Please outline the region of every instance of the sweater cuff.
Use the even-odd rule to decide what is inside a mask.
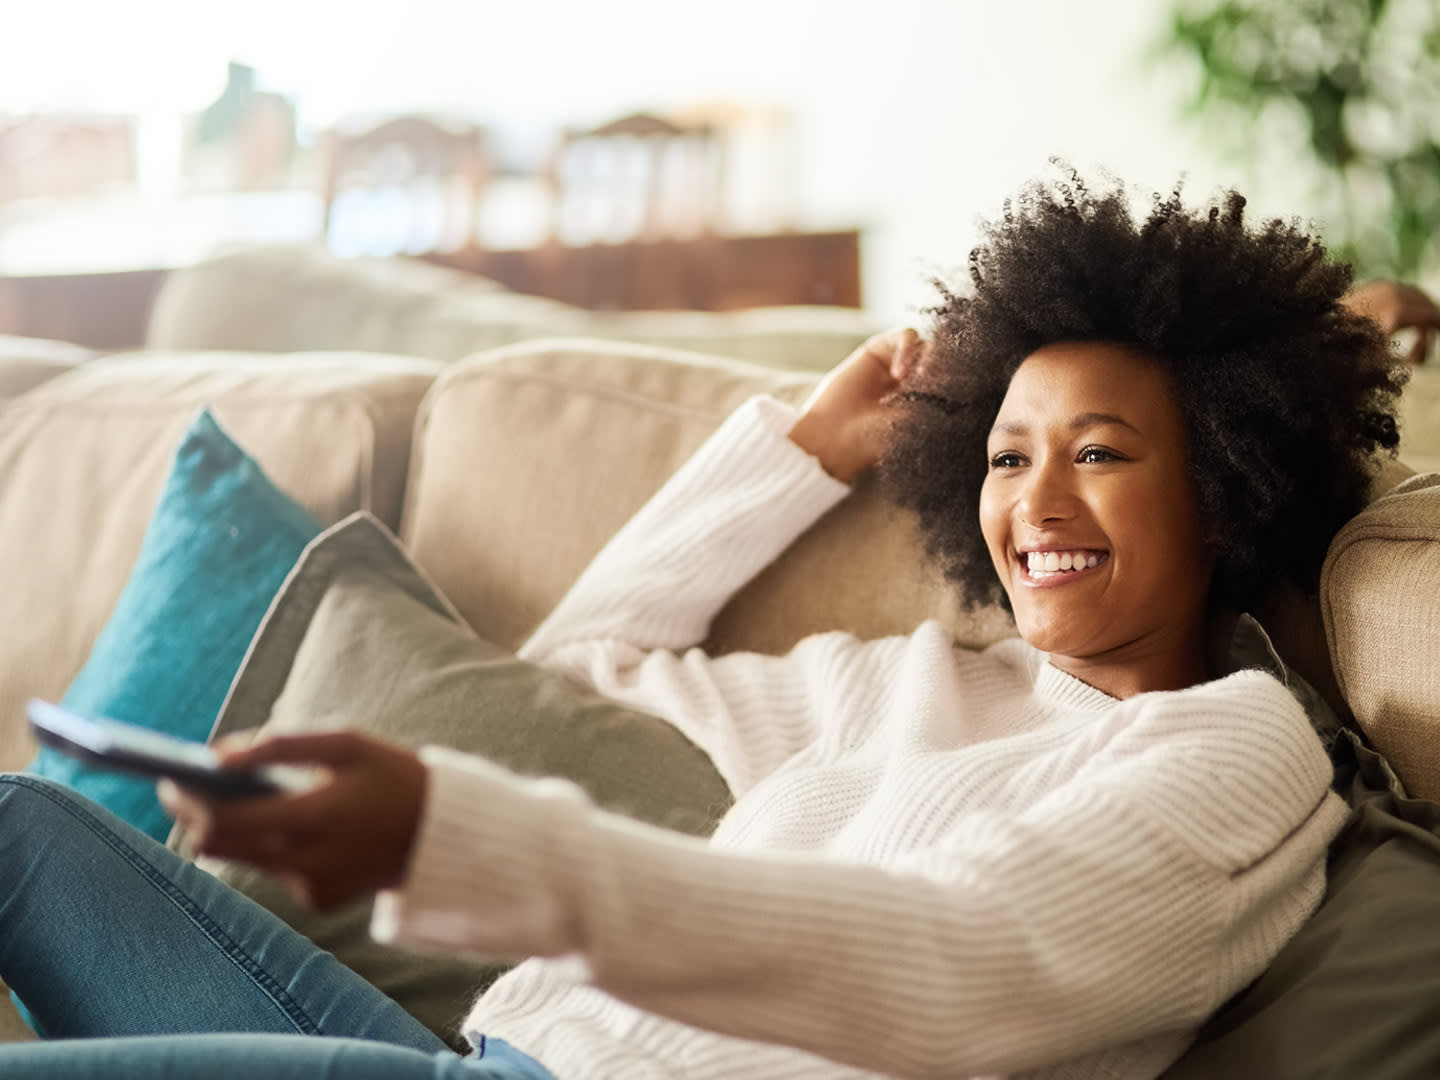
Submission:
[[[818,489],[828,491],[836,502],[851,490],[851,485],[837,479],[825,470],[818,459],[789,438],[789,433],[801,417],[800,411],[793,406],[768,395],[761,395],[751,399],[747,404],[760,425],[777,445],[775,453],[786,467],[800,473],[809,473]],[[750,410],[743,407],[739,412],[743,414]],[[777,463],[772,458],[771,468]]]
[[[571,949],[557,905],[544,902],[557,894],[547,887],[548,868],[556,866],[558,839],[565,831],[558,820],[583,815],[587,802],[581,789],[563,780],[527,780],[483,759],[428,745],[419,754],[429,773],[426,800],[405,880],[397,887],[377,894],[370,925],[371,937],[383,943],[472,951],[506,958],[557,954]]]

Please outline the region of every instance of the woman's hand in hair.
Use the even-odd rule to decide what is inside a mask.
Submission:
[[[914,330],[909,328],[876,335],[867,340],[827,375],[813,393],[789,435],[791,440],[818,459],[829,474],[848,484],[877,463],[884,449],[889,419],[889,405],[893,395],[929,355],[928,343]]]
[[[1366,282],[1356,287],[1342,299],[1351,310],[1373,319],[1388,336],[1403,330],[1416,330],[1416,340],[1406,356],[1411,364],[1421,364],[1424,360],[1430,335],[1440,331],[1440,306],[1427,294],[1415,286],[1383,279]]]

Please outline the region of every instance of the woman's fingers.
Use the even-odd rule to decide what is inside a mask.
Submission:
[[[250,860],[251,856],[265,856],[274,845],[273,837],[282,834],[289,836],[309,835],[327,826],[331,799],[327,797],[328,784],[301,795],[271,795],[222,800],[212,800],[191,793],[167,780],[159,784],[156,791],[167,811],[190,832],[192,840],[199,850],[224,857]]]
[[[227,745],[221,748],[221,759],[226,768],[251,768],[270,764],[317,765],[335,768],[351,765],[363,760],[375,753],[378,743],[354,732],[337,731],[310,735],[283,735],[267,736],[246,745],[232,748]]]
[[[931,354],[931,343],[914,329],[908,328],[902,332],[893,358],[891,374],[896,384],[902,384],[911,380],[921,373]]]
[[[912,328],[905,328],[901,333],[897,347],[892,358],[891,371],[892,378],[898,383],[905,382],[915,367],[922,348],[923,342],[918,333]]]
[[[255,743],[260,736],[260,728],[249,728],[224,735],[218,738],[213,745],[216,751],[222,755],[237,753],[248,748]]]
[[[788,435],[792,441],[817,458],[828,473],[848,484],[877,462],[883,450],[889,420],[888,411],[895,392],[926,357],[926,343],[914,329],[892,330],[869,338],[818,384]]]
[[[328,906],[400,881],[419,825],[428,779],[426,768],[415,753],[352,732],[323,735],[277,737],[225,757],[225,765],[249,767],[276,763],[320,765],[324,780],[306,791],[223,800],[206,799],[164,781],[158,790],[163,804],[190,832],[190,841],[198,852],[257,865],[290,881],[293,891],[319,905]]]
[[[187,793],[172,781],[168,779],[162,779],[157,782],[156,792],[159,802],[169,815],[185,828],[192,831],[201,826],[208,816],[208,805],[205,801]]]

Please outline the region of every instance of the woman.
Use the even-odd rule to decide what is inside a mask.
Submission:
[[[711,754],[737,800],[708,845],[599,813],[569,784],[521,780],[485,762],[430,748],[418,756],[346,734],[270,741],[231,754],[231,764],[319,763],[329,780],[309,794],[213,806],[171,789],[164,799],[208,851],[268,866],[321,906],[381,888],[372,931],[382,939],[530,959],[476,1002],[463,1027],[477,1054],[460,1059],[373,990],[206,877],[58,790],[22,777],[1,784],[0,972],[52,1036],[141,1036],[0,1048],[4,1076],[559,1077],[1157,1076],[1204,1018],[1261,971],[1321,899],[1326,848],[1344,816],[1321,745],[1298,703],[1271,673],[1218,670],[1205,648],[1211,618],[1247,607],[1278,576],[1313,589],[1329,536],[1362,505],[1373,452],[1396,445],[1393,399],[1400,386],[1379,327],[1341,305],[1349,273],[1291,225],[1246,229],[1239,195],[1194,214],[1174,195],[1137,223],[1120,189],[1091,192],[1076,179],[1024,192],[972,253],[969,295],[945,293],[928,346],[910,331],[876,338],[843,362],[799,413],[766,398],[747,403],[609,545],[526,647],[524,655],[673,722]],[[879,463],[897,501],[917,511],[933,551],[970,604],[1007,597],[1022,636],[977,654],[955,649],[939,625],[869,643],[836,632],[807,639],[786,656],[706,656],[694,649],[720,605]],[[108,892],[70,902],[77,863]],[[125,957],[111,925],[164,956]]]

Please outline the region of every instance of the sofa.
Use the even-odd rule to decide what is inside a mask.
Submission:
[[[88,658],[134,566],[178,439],[200,407],[207,406],[273,482],[326,526],[363,510],[388,527],[460,618],[484,639],[511,650],[539,623],[602,544],[741,402],[757,392],[797,401],[872,328],[860,312],[792,308],[736,313],[591,313],[507,292],[493,283],[406,260],[340,260],[307,248],[235,252],[173,274],[158,297],[143,350],[104,356],[61,343],[0,338],[0,556],[6,569],[0,608],[0,771],[23,769],[36,751],[22,714],[26,697],[59,699]],[[1279,652],[1386,759],[1393,800],[1440,800],[1440,771],[1431,730],[1440,705],[1440,482],[1440,395],[1440,372],[1421,370],[1405,394],[1400,462],[1377,463],[1373,504],[1335,538],[1318,598],[1276,592],[1259,613]],[[732,600],[713,625],[708,648],[780,652],[808,633],[841,627],[864,637],[906,632],[924,618],[941,618],[963,646],[981,647],[1015,632],[1004,610],[962,611],[926,562],[914,525],[864,484]],[[0,1040],[31,1036],[0,1004]]]

